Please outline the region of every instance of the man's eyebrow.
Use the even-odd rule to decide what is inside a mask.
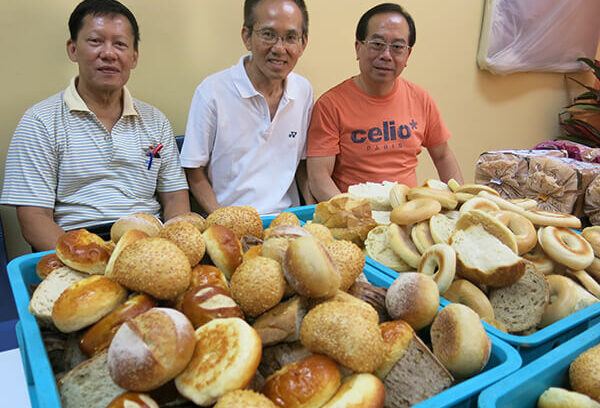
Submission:
[[[393,40],[392,39],[391,43],[397,43],[399,42],[405,44],[408,42],[403,38],[397,38]],[[376,34],[372,34],[371,39],[377,39],[384,40],[384,36],[383,36],[379,34],[375,33]]]

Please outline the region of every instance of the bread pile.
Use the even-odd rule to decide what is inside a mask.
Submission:
[[[447,184],[429,180],[424,186],[411,188],[398,184],[390,190],[390,202],[394,203],[390,225],[380,225],[370,231],[365,242],[366,255],[398,272],[416,271],[433,278],[442,296],[451,301],[469,306],[485,321],[504,331],[520,335],[529,334],[599,301],[600,295],[600,227],[587,227],[580,235],[572,229],[582,227],[578,217],[567,214],[537,209],[536,201],[528,199],[505,200],[496,191],[484,185],[472,184],[460,185],[453,180]]]

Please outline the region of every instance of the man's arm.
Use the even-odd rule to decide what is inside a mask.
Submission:
[[[51,208],[28,206],[17,206],[16,211],[22,234],[25,240],[31,245],[33,249],[39,251],[54,250],[59,237],[65,233],[63,229],[55,223],[53,218],[54,210]]]
[[[185,168],[185,170],[192,195],[204,210],[209,214],[213,212],[220,207],[213,189],[207,177],[205,167],[203,166],[196,168]]]
[[[440,180],[446,182],[452,178],[456,180],[458,183],[463,184],[464,182],[461,171],[454,154],[446,141],[444,143],[428,148],[428,151],[437,170]]]
[[[303,198],[306,205],[315,204],[316,202],[310,190],[307,171],[306,166],[306,160],[301,160],[298,166],[296,173],[296,181],[300,192]]]
[[[163,210],[163,214],[165,221],[176,216],[190,211],[189,195],[187,190],[177,190],[179,191],[167,192],[159,192],[158,194]]]
[[[327,201],[334,196],[341,193],[331,177],[335,164],[336,156],[326,156],[322,157],[311,157],[307,159],[307,170],[310,190],[317,202]]]

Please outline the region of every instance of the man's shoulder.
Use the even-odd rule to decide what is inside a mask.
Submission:
[[[336,105],[345,101],[351,98],[351,85],[352,78],[349,78],[336,85],[325,92],[320,96],[317,102],[319,104],[327,104]]]
[[[156,107],[150,104],[135,98],[133,98],[134,105],[136,110],[143,120],[144,119],[163,120],[167,120],[166,115]]]
[[[398,86],[401,92],[406,92],[414,96],[420,96],[426,98],[430,98],[429,94],[426,89],[415,83],[400,77],[398,80]]]
[[[37,117],[43,117],[53,113],[54,112],[59,109],[62,110],[64,103],[63,97],[64,91],[61,91],[39,102],[28,108],[25,114],[30,116]]]

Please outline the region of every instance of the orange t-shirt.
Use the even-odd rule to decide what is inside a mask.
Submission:
[[[383,97],[376,97],[366,94],[350,78],[323,94],[315,104],[308,133],[307,150],[307,157],[336,156],[332,179],[342,192],[346,192],[349,185],[365,182],[397,181],[412,187],[417,184],[416,175],[417,157],[421,150],[421,146],[430,147],[441,144],[448,140],[450,135],[431,96],[422,88],[401,78],[397,79],[393,92]]]

